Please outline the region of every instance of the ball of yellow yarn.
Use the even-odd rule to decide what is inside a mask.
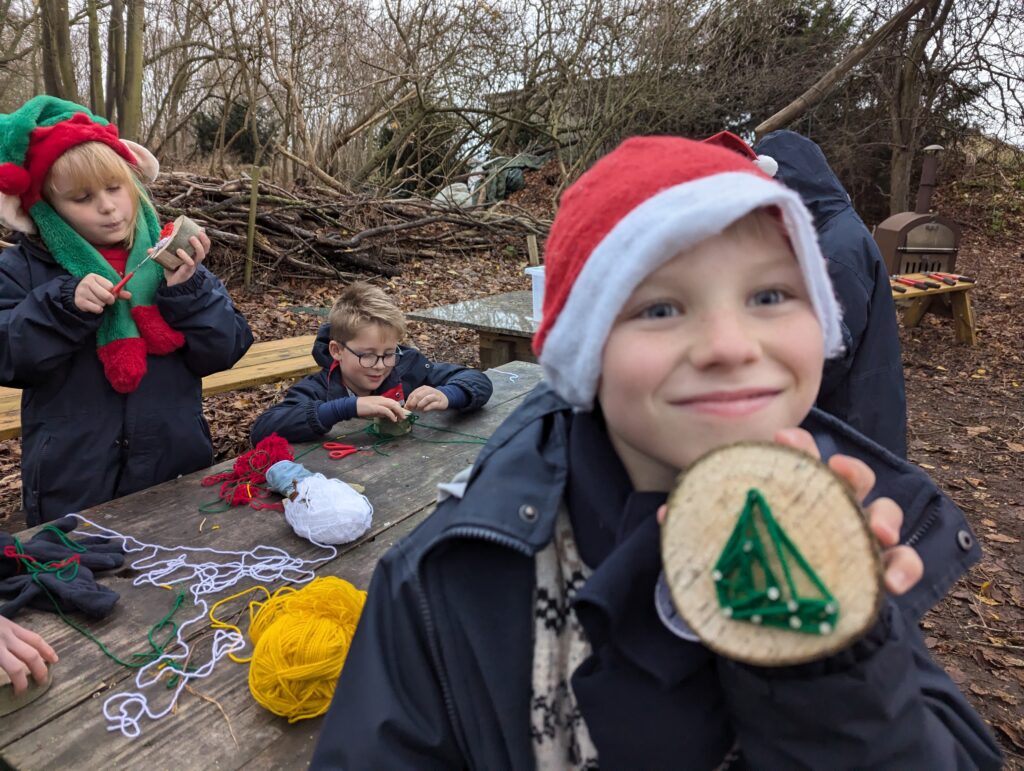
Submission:
[[[249,634],[254,646],[249,672],[249,688],[256,701],[268,710],[293,722],[323,714],[327,711],[367,595],[348,582],[334,577],[316,578],[302,589],[282,588],[265,603],[253,603]]]

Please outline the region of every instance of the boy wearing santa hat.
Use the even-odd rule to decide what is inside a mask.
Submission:
[[[978,556],[963,516],[919,470],[900,462],[839,421],[812,409],[825,358],[842,352],[839,314],[810,218],[800,199],[732,150],[678,138],[648,137],[627,140],[566,190],[547,242],[545,312],[533,344],[547,379],[492,437],[457,494],[383,558],[378,568],[313,761],[313,767],[489,768],[998,768],[999,753],[978,717],[921,643],[915,621]],[[884,551],[889,598],[873,629],[853,646],[822,661],[798,667],[760,669],[713,654],[660,601],[659,511],[678,473],[707,451],[738,440],[766,440],[824,456],[864,502],[872,530]]]

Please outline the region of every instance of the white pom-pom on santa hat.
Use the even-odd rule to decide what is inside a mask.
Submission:
[[[545,291],[542,321],[534,337],[533,348],[552,388],[574,407],[591,409],[597,388],[604,345],[616,317],[633,291],[649,274],[680,253],[717,234],[756,209],[773,208],[779,211],[823,332],[826,356],[833,357],[842,353],[840,313],[811,216],[798,195],[767,176],[747,156],[722,147],[720,142],[704,143],[676,137],[632,137],[601,159],[564,193],[545,248]]]
[[[755,162],[756,166],[767,175],[773,178],[776,176],[779,167],[777,161],[769,155],[757,155]]]

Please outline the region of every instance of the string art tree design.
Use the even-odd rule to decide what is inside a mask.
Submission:
[[[728,618],[813,634],[827,635],[833,631],[839,612],[837,601],[773,516],[771,509],[759,490],[753,488],[748,491],[745,503],[736,525],[711,574],[723,614]],[[767,537],[767,546],[761,533]]]
[[[861,508],[844,481],[820,461],[794,449],[769,443],[743,442],[716,449],[694,462],[679,478],[669,498],[660,540],[665,581],[674,611],[702,644],[726,658],[760,666],[787,666],[820,659],[845,648],[868,630],[876,618],[883,598],[881,555]]]

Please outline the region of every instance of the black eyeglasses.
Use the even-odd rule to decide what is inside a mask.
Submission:
[[[394,366],[398,358],[401,354],[398,350],[383,354],[377,354],[370,352],[362,353],[358,353],[352,349],[345,343],[341,343],[342,347],[358,358],[360,365],[365,368],[372,368],[376,366],[378,362],[382,362],[386,367]]]

